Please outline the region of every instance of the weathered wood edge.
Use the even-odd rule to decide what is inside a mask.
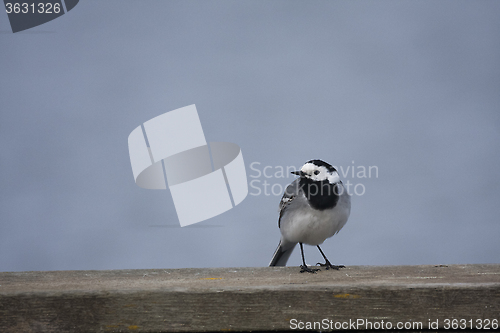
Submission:
[[[338,271],[323,271],[317,274],[300,274],[297,267],[271,268],[233,268],[90,271],[28,272],[0,273],[0,331],[5,332],[144,332],[193,331],[256,331],[285,330],[320,322],[322,331],[339,328],[350,329],[369,329],[368,325],[407,324],[423,323],[413,329],[445,328],[448,320],[449,324],[472,320],[471,325],[485,324],[487,320],[497,320],[500,312],[500,264],[483,265],[415,266],[354,266]],[[437,322],[437,328],[428,326]]]

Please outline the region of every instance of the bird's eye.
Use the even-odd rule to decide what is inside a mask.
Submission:
[[[313,172],[315,173],[313,174],[317,175],[321,172],[318,170],[317,170]]]

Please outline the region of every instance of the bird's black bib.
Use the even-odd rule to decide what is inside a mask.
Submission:
[[[300,180],[300,187],[308,200],[310,205],[314,208],[318,210],[331,209],[335,207],[339,199],[339,192],[342,188],[336,184],[330,184],[328,180],[322,181],[315,181],[308,178],[302,177]]]

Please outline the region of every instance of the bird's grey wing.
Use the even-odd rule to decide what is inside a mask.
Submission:
[[[351,196],[346,189],[342,182],[336,186],[342,186],[339,190],[341,194],[336,206],[337,211],[339,215],[343,216],[343,219],[340,219],[337,227],[337,231],[334,233],[338,233],[343,227],[346,223],[349,217],[351,209]]]
[[[291,203],[300,193],[301,190],[299,184],[300,178],[298,178],[290,184],[286,188],[282,198],[279,205],[279,215],[278,226],[281,227],[281,219],[286,209]]]
[[[278,226],[281,227],[281,219],[284,213],[291,203],[295,199],[301,194],[300,189],[299,182],[300,178],[294,181],[286,188],[282,198],[279,205],[280,214],[279,215]],[[292,243],[282,239],[279,244],[274,254],[269,266],[285,266],[288,260],[296,245],[296,243]]]

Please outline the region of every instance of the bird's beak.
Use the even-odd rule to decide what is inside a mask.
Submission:
[[[305,174],[301,171],[300,170],[296,171],[292,171],[291,173],[295,175],[301,176],[301,177]]]

